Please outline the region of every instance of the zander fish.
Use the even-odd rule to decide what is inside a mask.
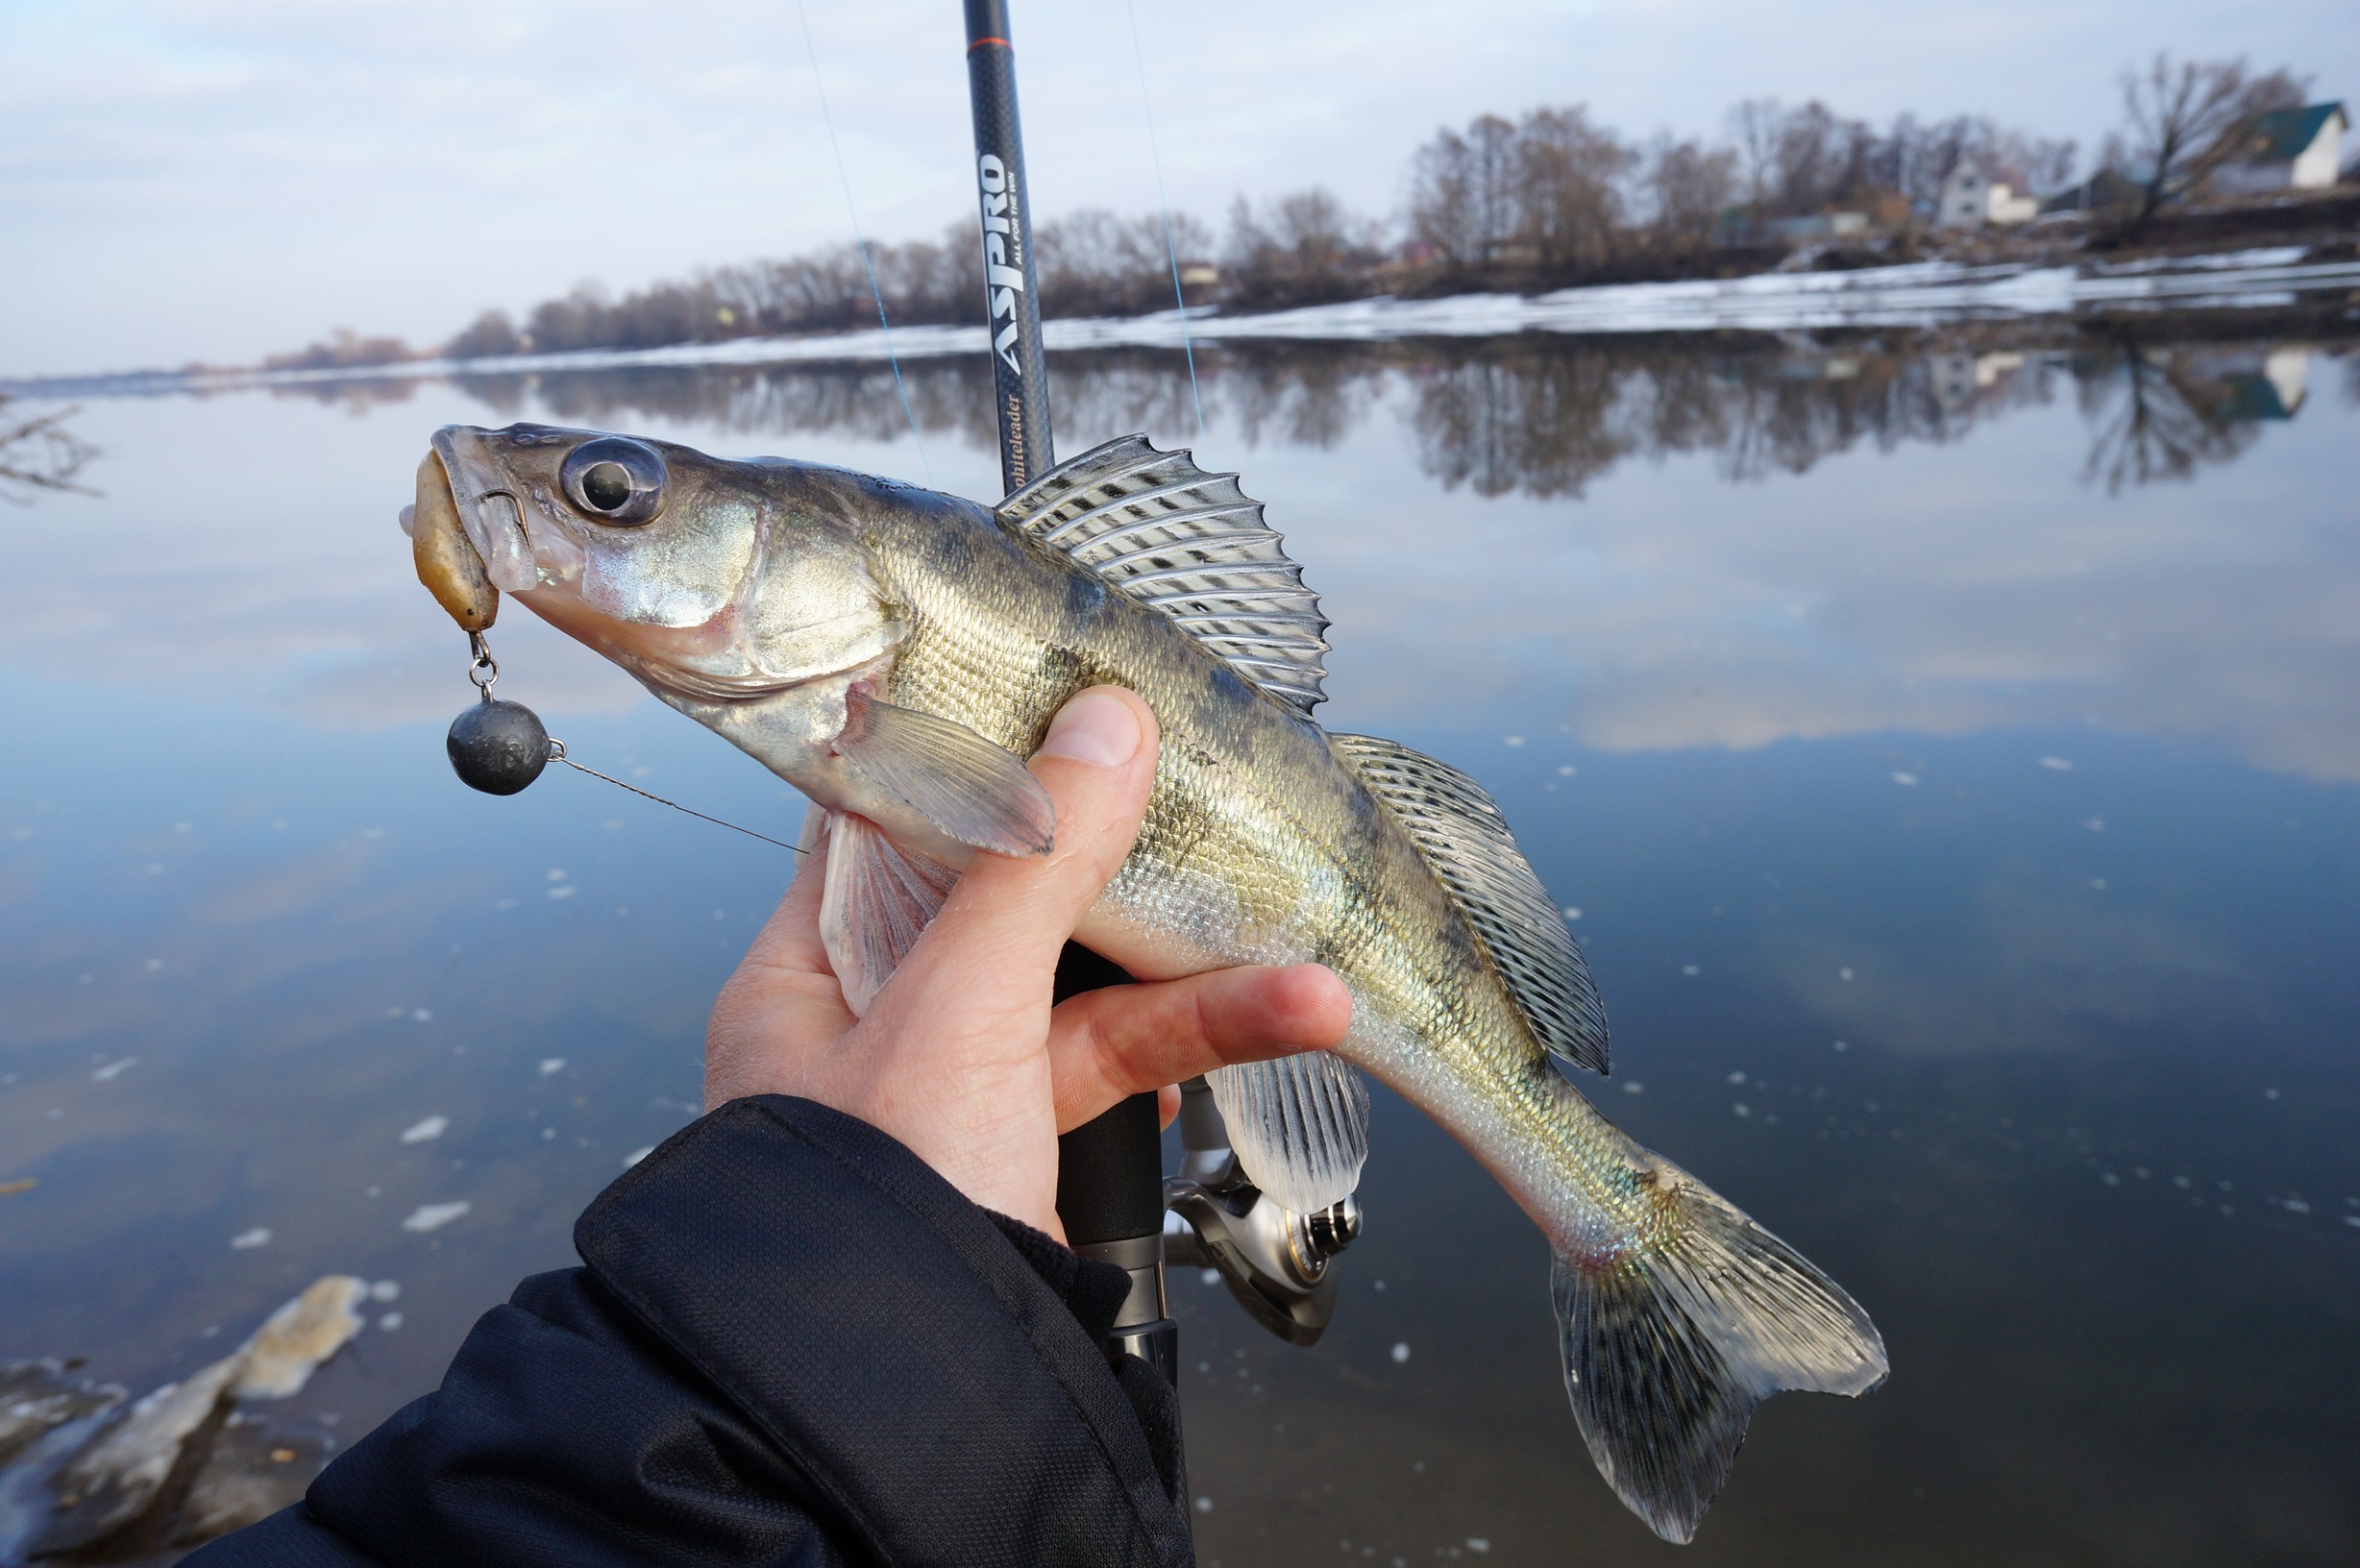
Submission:
[[[1619,1497],[1666,1539],[1686,1540],[1723,1482],[1756,1403],[1782,1389],[1859,1394],[1884,1378],[1886,1354],[1865,1312],[1807,1261],[1678,1166],[1638,1145],[1595,1112],[1551,1060],[1606,1071],[1606,1017],[1582,955],[1491,799],[1464,773],[1385,739],[1325,732],[1316,723],[1327,622],[1257,504],[1234,483],[1135,437],[1110,442],[1045,474],[995,507],[855,473],[780,459],[724,461],[662,441],[521,425],[499,430],[446,427],[421,469],[412,528],[423,577],[464,625],[486,625],[503,590],[774,771],[824,811],[827,851],[821,928],[849,1005],[861,1012],[937,910],[971,852],[1046,853],[1054,810],[1023,764],[1069,696],[1101,681],[1132,688],[1163,726],[1156,782],[1138,844],[1075,937],[1142,978],[1168,978],[1237,964],[1319,961],[1349,986],[1354,1020],[1340,1050],[1217,1070],[1212,1084],[1247,1175],[1287,1208],[1313,1213],[1353,1190],[1366,1148],[1365,1068],[1447,1128],[1500,1182],[1549,1238],[1567,1390],[1591,1454]]]

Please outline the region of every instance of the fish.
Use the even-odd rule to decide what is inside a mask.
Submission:
[[[1367,1154],[1368,1073],[1451,1132],[1548,1238],[1565,1384],[1589,1453],[1615,1494],[1662,1538],[1685,1542],[1721,1487],[1757,1403],[1781,1390],[1862,1394],[1887,1375],[1884,1345],[1866,1312],[1819,1268],[1681,1167],[1626,1136],[1587,1102],[1570,1074],[1609,1070],[1607,1016],[1584,956],[1493,800],[1463,772],[1390,741],[1321,728],[1327,619],[1264,511],[1236,481],[1136,435],[1101,444],[992,504],[787,457],[723,460],[667,441],[523,424],[437,430],[406,517],[422,576],[449,609],[487,623],[502,592],[632,674],[659,699],[730,741],[810,798],[827,846],[820,927],[848,1005],[861,1013],[925,927],[974,851],[1040,855],[1054,846],[1054,807],[1024,765],[1063,702],[1088,686],[1119,683],[1151,704],[1164,738],[1138,842],[1074,937],[1143,980],[1246,964],[1323,963],[1350,989],[1353,1023],[1338,1049],[1217,1069],[1209,1079],[1246,1175],[1287,1209],[1313,1213],[1353,1192]]]

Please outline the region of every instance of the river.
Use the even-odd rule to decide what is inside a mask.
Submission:
[[[1327,725],[1392,736],[1467,770],[1494,793],[1589,956],[1614,1026],[1614,1076],[1584,1083],[1611,1115],[1797,1244],[1871,1310],[1891,1346],[1892,1379],[1862,1400],[1774,1399],[1685,1560],[1694,1563],[2336,1563],[2360,1557],[2360,538],[2351,505],[2360,369],[2349,344],[2171,339],[2151,321],[2134,337],[2093,331],[1234,346],[1201,352],[1203,434],[1180,355],[1145,349],[1060,356],[1053,367],[1061,452],[1139,429],[1244,476],[1334,618]],[[0,507],[0,1357],[73,1356],[135,1392],[197,1367],[310,1278],[334,1270],[383,1282],[366,1332],[277,1417],[345,1441],[430,1387],[470,1323],[526,1273],[568,1264],[572,1218],[632,1158],[696,1115],[703,1013],[792,871],[789,857],[561,770],[514,799],[473,796],[450,776],[440,731],[468,698],[465,643],[417,586],[393,516],[435,426],[529,419],[638,430],[725,453],[785,453],[988,498],[996,470],[980,367],[935,359],[910,369],[908,422],[886,366],[665,367],[91,399],[72,418],[92,489]],[[1384,1091],[1334,1329],[1309,1352],[1268,1339],[1194,1270],[1172,1280],[1201,1560],[1218,1564],[1674,1561],[1598,1481],[1564,1404],[1539,1237],[1449,1139]],[[579,649],[513,612],[492,633],[504,678],[588,765],[769,833],[799,821],[791,791]]]

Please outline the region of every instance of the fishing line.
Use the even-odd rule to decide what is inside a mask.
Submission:
[[[562,742],[552,738],[549,744],[549,758],[640,796],[714,824],[723,826],[801,855],[809,853],[797,845],[776,840],[759,832],[695,810],[601,772],[576,761],[569,756]]]
[[[1135,0],[1125,0],[1148,137],[1176,303],[1178,318],[1188,368],[1199,444],[1206,439],[1205,423],[1171,223],[1170,208],[1166,190],[1142,44],[1136,18]]]
[[[815,86],[848,208],[883,334],[897,395],[913,435],[929,488],[935,488],[935,480],[894,347],[886,310],[861,225],[817,59],[803,0],[798,0],[798,12]]]

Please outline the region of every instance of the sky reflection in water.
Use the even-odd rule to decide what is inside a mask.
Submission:
[[[2005,347],[1893,358],[1860,349],[1519,345],[1213,356],[1203,455],[1264,498],[1337,623],[1326,722],[1430,748],[1490,785],[1588,947],[1616,1028],[1616,1077],[1590,1087],[1609,1113],[1803,1247],[1878,1314],[1897,1373],[1865,1401],[1773,1401],[1693,1561],[2339,1561],[2360,1550],[2348,1458],[2360,1445],[2360,1162],[2350,1152],[2360,757],[2360,550],[2348,519],[2349,359],[2263,347]],[[994,469],[980,373],[938,365],[912,379],[923,462],[882,371],[705,372],[92,404],[78,418],[104,495],[0,512],[14,565],[0,592],[0,674],[17,761],[0,783],[0,1178],[38,1181],[0,1201],[0,1357],[73,1353],[135,1387],[191,1367],[305,1280],[334,1268],[401,1283],[400,1301],[300,1402],[352,1433],[427,1388],[470,1321],[524,1272],[566,1263],[572,1215],[629,1157],[693,1115],[703,1009],[790,872],[789,858],[565,773],[510,801],[472,796],[448,776],[438,732],[466,697],[463,644],[413,582],[391,515],[434,425],[529,417],[652,432],[725,453],[778,451],[986,494]],[[1595,1481],[1559,1389],[1540,1241],[1447,1138],[1382,1096],[1365,1240],[1352,1253],[1338,1327],[1308,1355],[1257,1337],[1217,1288],[1176,1279],[1204,1561],[1644,1561],[1667,1556]],[[799,820],[783,786],[514,610],[493,633],[505,679],[586,762],[769,832]],[[1175,363],[1149,355],[1059,362],[1064,451],[1141,427],[1176,445],[1193,430]],[[423,1207],[470,1206],[433,1231],[402,1228]]]

